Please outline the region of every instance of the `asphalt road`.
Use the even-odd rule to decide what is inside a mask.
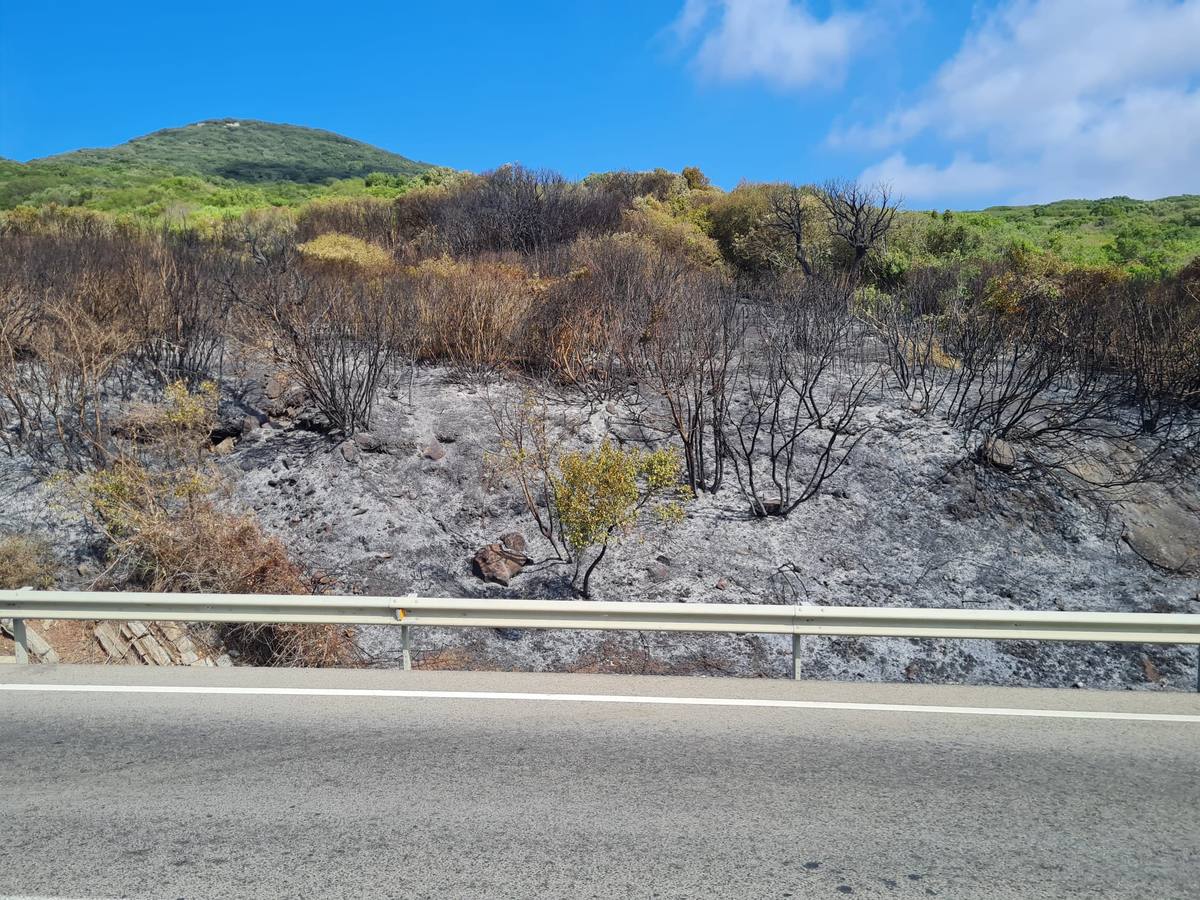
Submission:
[[[1200,699],[1194,696],[590,676],[9,666],[0,673],[0,897],[885,897],[1006,898],[1101,897],[1194,898],[1200,896]],[[528,697],[397,696],[395,691],[522,692]],[[541,693],[622,696],[614,702],[538,698]],[[53,690],[62,686],[122,686],[127,692]],[[230,689],[310,689],[317,693],[234,693]],[[1099,712],[1160,716],[1156,719],[1091,718]],[[733,699],[750,705],[665,701]],[[128,692],[148,686],[174,688],[174,693]],[[366,688],[379,694],[329,693]]]

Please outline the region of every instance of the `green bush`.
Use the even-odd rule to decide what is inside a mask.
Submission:
[[[553,497],[566,542],[576,554],[576,581],[583,554],[595,548],[597,552],[583,574],[581,593],[590,597],[590,578],[606,554],[610,543],[634,531],[647,514],[664,525],[680,522],[684,515],[682,502],[688,495],[680,485],[682,464],[677,452],[671,448],[645,453],[636,449],[621,449],[606,439],[599,448],[590,452],[565,453],[559,463],[559,474],[552,479]]]

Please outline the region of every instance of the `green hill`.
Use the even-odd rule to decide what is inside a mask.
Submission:
[[[81,150],[49,157],[38,162],[61,163],[89,166],[136,166],[251,183],[279,181],[313,184],[339,179],[362,177],[374,172],[397,175],[417,175],[433,167],[329,131],[250,120],[223,119],[199,122],[179,128],[164,129],[111,148]]]
[[[444,170],[337,134],[317,129],[249,120],[221,119],[158,131],[111,148],[80,150],[22,163],[0,159],[0,209],[53,204],[82,207],[152,219],[169,213],[206,217],[233,214],[248,208],[296,204],[319,196],[366,194],[389,197],[402,192],[411,184],[437,177]]]
[[[1026,247],[1053,254],[1075,265],[1103,265],[1160,270],[1176,269],[1200,255],[1200,195],[1182,195],[1153,200],[1137,200],[1122,196],[1095,200],[1066,200],[1037,205],[993,207],[978,211],[905,213],[897,236],[899,244],[911,255],[946,256],[952,254],[994,256],[1012,247]]]

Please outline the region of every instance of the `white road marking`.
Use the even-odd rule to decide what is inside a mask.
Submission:
[[[1042,718],[1159,722],[1200,724],[1200,715],[1051,709],[895,704],[773,699],[720,698],[553,693],[473,691],[313,688],[138,685],[89,685],[0,683],[0,691],[33,692],[278,696],[344,697],[557,702],[767,708]]]

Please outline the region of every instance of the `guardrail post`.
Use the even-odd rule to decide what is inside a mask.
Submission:
[[[26,625],[23,619],[12,618],[12,633],[14,644],[15,662],[18,664],[27,664],[29,661],[28,650],[28,641],[26,629]]]
[[[793,680],[801,680],[802,668],[801,660],[802,640],[803,636],[797,633],[793,633],[792,639]]]
[[[400,629],[401,629],[402,649],[402,664],[405,671],[411,670],[410,626],[401,624]]]

